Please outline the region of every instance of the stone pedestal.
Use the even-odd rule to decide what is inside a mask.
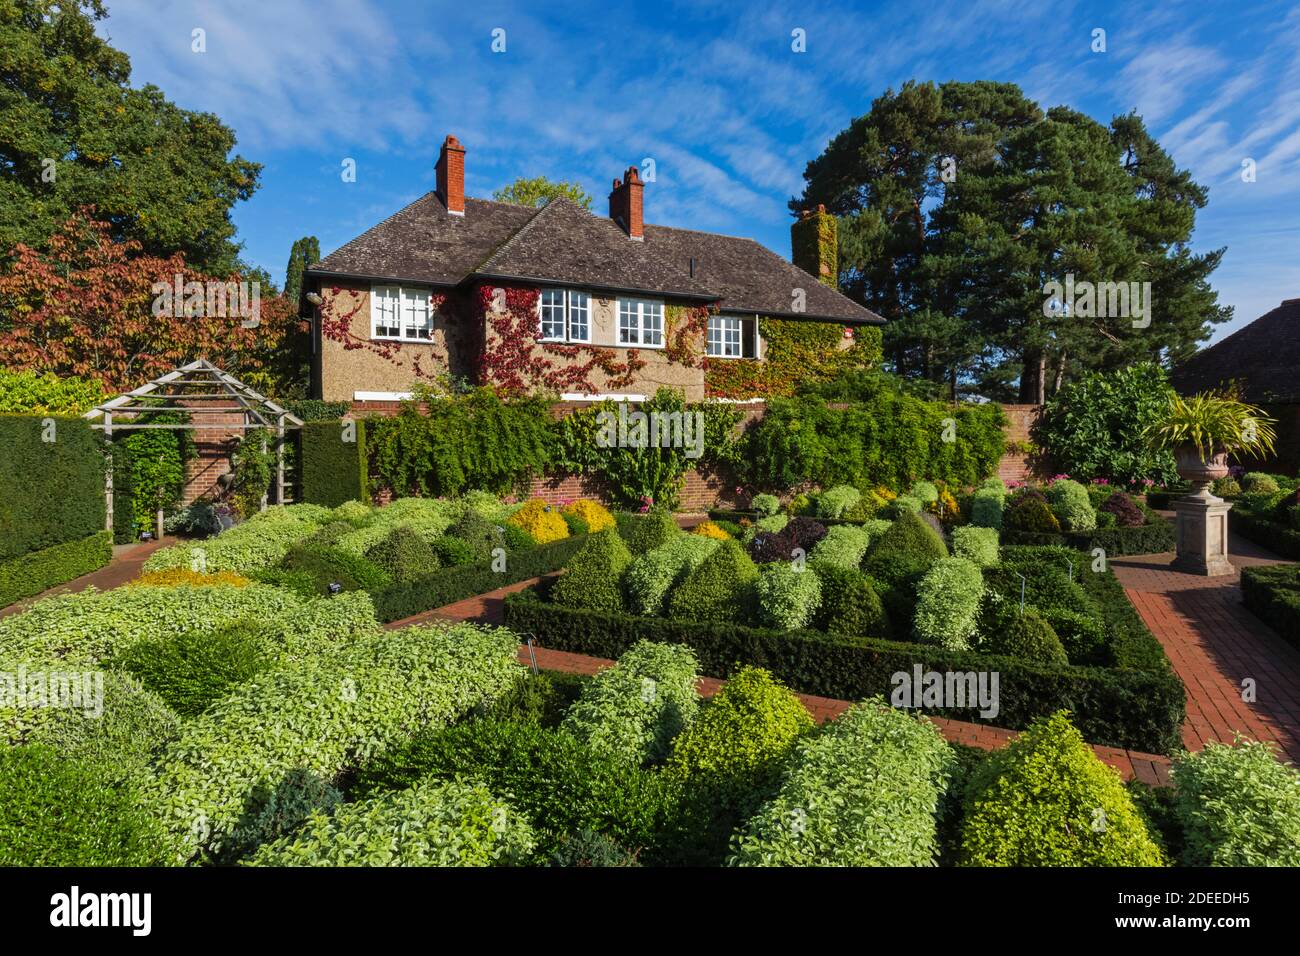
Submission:
[[[1206,576],[1232,575],[1236,571],[1228,559],[1228,513],[1232,505],[1210,493],[1206,486],[1196,494],[1173,500],[1172,506],[1176,513],[1177,555],[1171,569]]]

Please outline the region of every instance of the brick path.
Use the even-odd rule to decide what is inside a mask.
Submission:
[[[0,610],[0,617],[20,612],[34,602],[54,595],[80,592],[92,586],[101,591],[118,587],[134,579],[139,575],[144,561],[159,548],[176,543],[177,538],[165,537],[160,540],[114,546],[111,562],[99,569]]]
[[[390,630],[420,623],[466,621],[489,624],[502,624],[504,619],[504,599],[507,595],[529,588],[540,578],[522,582],[387,625]],[[1167,785],[1169,761],[1166,757],[1094,745],[1094,750],[1102,760],[1118,769],[1126,780],[1135,778],[1152,785]],[[536,646],[530,651],[526,645],[520,645],[519,662],[529,666],[534,656],[539,669],[591,675],[613,665],[612,660]],[[992,726],[931,717],[945,738],[951,741],[988,750],[996,749],[1017,736],[1017,732]],[[839,716],[852,702],[805,694],[797,694],[817,722],[822,723]],[[701,696],[712,697],[726,682],[715,678],[701,677],[698,685]]]
[[[1188,691],[1187,717],[1182,734],[1186,748],[1199,751],[1207,740],[1231,742],[1237,731],[1256,739],[1275,741],[1291,761],[1300,763],[1300,653],[1241,605],[1240,574],[1208,578],[1170,571],[1169,567],[1173,553],[1113,559],[1111,563],[1128,596],[1163,647]],[[1284,563],[1266,550],[1234,535],[1229,542],[1230,559],[1236,567]],[[1242,700],[1242,680],[1254,679],[1256,700],[1248,703]]]

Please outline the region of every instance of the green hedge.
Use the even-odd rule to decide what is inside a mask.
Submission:
[[[104,464],[101,441],[87,422],[80,419],[48,416],[0,414],[0,529],[0,561],[91,536],[105,527]]]
[[[702,674],[724,678],[746,663],[764,667],[795,690],[850,701],[893,692],[892,674],[911,671],[919,663],[926,671],[999,671],[1000,710],[995,725],[1022,730],[1037,718],[1067,707],[1089,742],[1155,753],[1168,753],[1179,745],[1186,700],[1184,687],[1165,661],[1153,669],[1034,665],[1002,657],[873,639],[850,643],[816,631],[781,631],[710,622],[688,622],[572,610],[546,603],[547,581],[536,588],[506,597],[506,625],[522,634],[534,634],[546,647],[614,659],[639,640],[688,645],[700,656]],[[971,721],[971,709],[933,709],[928,714]]]
[[[1002,542],[1006,545],[1065,546],[1086,552],[1100,547],[1111,557],[1124,555],[1155,554],[1173,551],[1176,545],[1176,525],[1168,520],[1159,519],[1138,527],[1098,529],[1084,532],[1064,532],[1060,534],[1040,533],[1006,530],[1002,530]]]
[[[1300,560],[1300,530],[1272,520],[1234,508],[1229,514],[1229,525],[1230,531],[1283,557],[1293,560]]]
[[[443,569],[413,580],[398,583],[371,593],[379,620],[386,622],[399,620],[522,581],[552,573],[564,568],[586,541],[586,535],[566,538],[507,556],[505,571],[494,571],[492,559]]]
[[[343,423],[339,420],[306,421],[300,431],[302,502],[334,507],[348,500],[368,501],[365,420],[359,419],[353,423],[355,430],[355,441],[343,441]]]
[[[106,531],[99,531],[85,538],[56,545],[15,558],[0,561],[0,607],[4,607],[107,565],[112,558],[112,534]]]
[[[1293,565],[1245,567],[1240,578],[1244,604],[1251,612],[1271,626],[1285,639],[1294,646],[1300,649],[1300,569]]]
[[[327,401],[315,399],[287,402],[284,408],[304,422],[331,421],[337,421],[349,413],[351,409],[351,403],[346,401]]]

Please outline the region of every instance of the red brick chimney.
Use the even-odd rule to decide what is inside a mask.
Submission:
[[[636,166],[629,166],[622,181],[615,179],[609,198],[609,215],[624,228],[630,239],[643,240],[643,185]]]
[[[437,192],[451,215],[464,216],[464,160],[465,150],[453,135],[448,135],[442,145],[436,169],[437,177]]]

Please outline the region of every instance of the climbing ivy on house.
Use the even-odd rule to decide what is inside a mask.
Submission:
[[[845,350],[839,347],[844,338],[844,326],[809,321],[781,320],[764,317],[759,320],[759,331],[764,343],[763,361],[711,360],[706,367],[706,391],[712,397],[736,399],[783,397],[792,396],[799,386],[828,381],[845,372],[870,369],[878,366],[881,356],[881,337],[878,329],[864,326],[854,329],[852,346]]]

